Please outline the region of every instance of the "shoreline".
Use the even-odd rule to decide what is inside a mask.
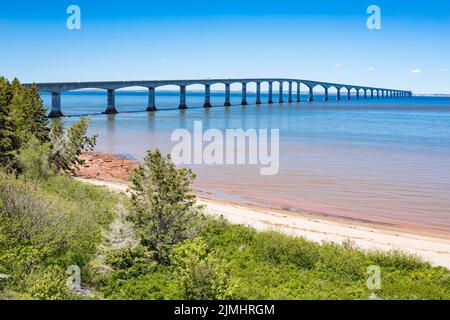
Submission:
[[[204,193],[196,191],[197,203],[206,206],[206,214],[213,216],[222,216],[232,223],[248,226],[260,231],[272,230],[295,236],[300,236],[315,242],[321,242],[325,241],[339,243],[351,241],[359,248],[366,250],[380,250],[384,251],[399,250],[416,255],[436,266],[442,266],[450,268],[450,237],[417,230],[408,230],[400,227],[367,222],[353,221],[349,219],[342,219],[305,213],[292,212],[292,211],[256,205],[236,203],[230,200],[222,200],[209,197]],[[86,163],[79,171],[79,176],[78,180],[119,192],[126,192],[128,187],[127,176],[131,169],[137,165],[136,161],[116,157],[110,154],[89,153],[84,155]]]

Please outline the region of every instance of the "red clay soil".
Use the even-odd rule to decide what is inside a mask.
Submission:
[[[133,169],[140,165],[135,161],[114,156],[110,154],[102,153],[84,153],[81,158],[85,161],[84,165],[77,169],[77,176],[89,179],[95,179],[114,182],[119,182],[128,181],[130,175]]]

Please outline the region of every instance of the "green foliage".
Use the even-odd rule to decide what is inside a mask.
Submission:
[[[223,300],[233,298],[233,293],[238,284],[232,280],[231,271],[227,263],[217,258],[213,253],[209,252],[207,243],[201,238],[197,238],[191,241],[187,241],[182,244],[175,246],[171,259],[174,267],[180,290],[183,299],[194,300]]]
[[[39,180],[46,179],[54,173],[50,165],[49,159],[51,152],[51,147],[49,143],[41,143],[35,136],[31,136],[28,140],[22,147],[19,151],[17,157],[22,174],[25,178],[32,180]]]
[[[137,235],[142,245],[148,247],[154,254],[157,261],[161,263],[168,263],[170,251],[173,245],[194,237],[197,231],[196,218],[200,209],[196,206],[195,196],[192,194],[191,187],[195,177],[191,170],[185,169],[176,169],[169,156],[163,157],[158,149],[153,152],[149,151],[142,165],[135,170],[131,178],[132,184],[130,188],[131,195],[129,220],[134,224]]]
[[[29,136],[34,136],[42,143],[48,142],[48,135],[49,131],[48,126],[48,121],[46,118],[46,111],[43,106],[39,91],[36,85],[34,85],[30,88],[22,86],[20,82],[15,78],[11,84],[13,91],[13,97],[11,103],[11,111],[15,121],[15,126],[17,134],[21,137],[22,143],[26,142]]]
[[[115,214],[114,210],[117,203],[117,198],[102,189],[93,187],[61,176],[53,176],[44,181],[39,182],[27,181],[10,175],[0,174],[0,274],[8,275],[8,279],[3,284],[5,290],[21,295],[28,295],[32,298],[58,299],[64,296],[61,277],[56,276],[56,267],[63,270],[72,264],[84,268],[95,255],[99,244],[102,240],[102,230],[110,224]]]
[[[154,265],[151,270],[136,272],[133,260],[126,257],[124,265],[115,260],[115,269],[107,276],[100,289],[107,298],[118,299],[219,299],[223,298],[248,299],[369,299],[373,293],[380,299],[450,299],[450,271],[444,268],[434,268],[410,255],[398,252],[366,252],[356,249],[349,243],[339,245],[330,243],[320,244],[273,232],[257,232],[249,228],[237,225],[232,225],[222,220],[207,218],[203,229],[197,238],[183,242],[174,247],[169,265]],[[381,290],[370,291],[367,287],[367,268],[372,265],[378,265],[381,269]],[[142,270],[143,261],[140,260],[138,269]]]
[[[67,278],[63,268],[53,265],[46,268],[42,271],[40,273],[34,274],[28,279],[28,286],[27,291],[31,297],[40,300],[64,300],[73,299],[74,295],[70,292],[66,284]]]
[[[76,168],[83,164],[83,161],[80,157],[83,151],[92,151],[96,143],[96,135],[88,137],[87,134],[90,122],[90,118],[81,117],[79,121],[74,123],[69,129],[65,129],[60,119],[55,119],[52,121],[50,133],[49,135],[52,147],[50,162],[54,165],[55,171],[71,175],[74,175]]]
[[[304,269],[313,269],[316,265],[320,258],[320,252],[317,246],[312,243],[300,238],[295,241],[277,232],[267,232],[255,235],[255,241],[259,242],[259,245],[253,251],[255,255],[261,259],[273,264],[284,264],[282,265],[292,264]]]
[[[20,143],[19,136],[16,130],[16,124],[12,112],[11,102],[14,96],[14,93],[10,83],[4,78],[0,76],[0,166],[4,167],[8,169],[13,169],[15,166],[14,152],[20,148]]]

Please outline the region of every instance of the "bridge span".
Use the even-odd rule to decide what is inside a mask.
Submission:
[[[346,99],[350,100],[352,90],[356,90],[356,99],[379,98],[392,98],[409,97],[413,95],[411,91],[352,85],[322,82],[297,79],[271,78],[259,78],[257,79],[215,79],[193,80],[159,80],[137,81],[93,82],[40,83],[36,84],[41,92],[49,92],[52,96],[52,105],[50,113],[48,117],[52,118],[64,116],[61,107],[61,96],[62,92],[85,89],[101,89],[107,91],[107,102],[104,114],[113,114],[118,113],[116,108],[115,99],[115,94],[116,90],[130,87],[143,87],[148,88],[148,102],[147,111],[152,112],[157,111],[156,100],[156,88],[169,85],[178,86],[180,91],[179,109],[187,109],[186,98],[186,88],[191,85],[204,85],[204,108],[211,108],[211,86],[215,84],[223,84],[225,87],[225,99],[224,106],[231,106],[230,98],[231,94],[230,86],[235,83],[241,84],[242,88],[242,98],[241,105],[247,105],[247,85],[250,83],[256,83],[256,99],[255,104],[261,104],[261,83],[268,83],[268,104],[274,103],[273,98],[273,83],[279,83],[278,103],[283,103],[283,85],[288,82],[288,102],[294,102],[293,93],[293,85],[297,84],[295,101],[300,103],[300,85],[303,84],[308,88],[308,102],[314,101],[314,89],[317,87],[322,87],[324,91],[324,100],[329,101],[329,91],[332,87],[336,89],[336,100],[341,100],[343,91],[347,92]],[[24,84],[30,86],[33,84]]]

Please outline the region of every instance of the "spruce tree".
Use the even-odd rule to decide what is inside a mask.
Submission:
[[[131,178],[132,184],[130,188],[131,195],[129,220],[134,224],[137,235],[142,245],[148,248],[154,254],[154,259],[160,263],[169,263],[169,256],[173,245],[180,243],[195,236],[197,229],[196,218],[201,208],[196,205],[196,199],[190,188],[196,176],[191,170],[183,168],[177,169],[171,159],[170,155],[164,157],[157,148],[154,152],[149,151],[142,165],[135,170]]]
[[[12,83],[13,95],[11,110],[14,114],[14,118],[18,132],[21,136],[23,140],[28,140],[29,136],[32,135],[38,139],[42,143],[49,141],[48,134],[49,134],[48,121],[46,118],[46,112],[43,106],[39,91],[36,85],[34,85],[30,88],[25,87],[15,78]]]
[[[13,116],[11,110],[11,104],[14,94],[11,84],[4,78],[0,76],[0,166],[10,169],[15,167],[15,162],[14,151],[18,150],[20,146],[20,142],[17,133]]]

